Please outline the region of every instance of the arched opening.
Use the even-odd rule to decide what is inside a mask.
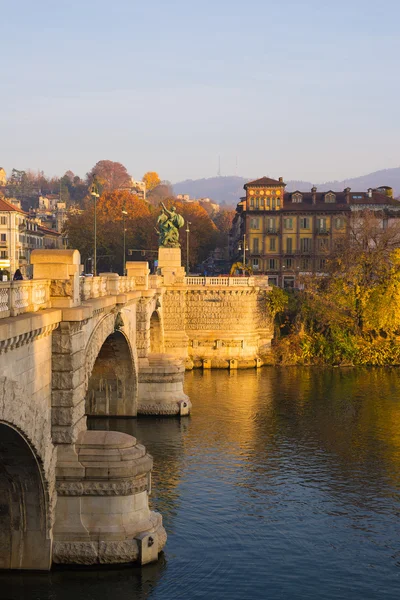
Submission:
[[[121,332],[116,331],[107,337],[96,359],[89,381],[86,397],[86,413],[90,415],[123,416],[135,416],[137,411],[137,381],[133,361],[127,340]]]
[[[150,353],[163,353],[163,343],[162,336],[161,323],[159,315],[157,311],[154,311],[151,316],[150,321]]]
[[[38,464],[30,447],[23,437],[13,427],[0,422],[0,569],[28,569],[49,570],[51,563],[51,542],[46,535],[46,504],[44,488]]]

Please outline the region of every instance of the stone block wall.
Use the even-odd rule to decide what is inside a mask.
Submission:
[[[266,302],[266,290],[255,286],[249,287],[200,287],[175,289],[167,288],[163,296],[164,333],[166,351],[187,359],[187,366],[214,368],[236,368],[260,366],[270,350],[270,345],[273,334],[273,330]]]

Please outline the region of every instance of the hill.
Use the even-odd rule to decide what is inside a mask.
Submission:
[[[257,175],[253,178],[245,178],[236,176],[232,176],[205,178],[196,180],[187,180],[173,184],[174,194],[188,194],[193,198],[208,197],[217,202],[235,206],[239,198],[244,195],[243,184],[262,175]],[[366,191],[369,187],[374,188],[384,185],[392,186],[396,197],[400,192],[400,168],[391,168],[377,171],[369,174],[340,181],[336,180],[323,183],[315,184],[319,191],[326,191],[330,189],[334,191],[341,191],[348,186],[354,191]],[[314,183],[305,181],[289,180],[286,188],[289,192],[297,189],[302,190],[309,190]]]

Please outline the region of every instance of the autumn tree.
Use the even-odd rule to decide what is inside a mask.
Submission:
[[[88,184],[90,184],[95,177],[101,187],[102,191],[109,192],[119,189],[129,187],[131,179],[131,177],[124,166],[120,163],[109,160],[102,160],[97,163],[87,175]]]
[[[143,177],[142,180],[146,185],[146,190],[150,192],[152,190],[161,184],[161,181],[159,175],[155,172],[146,172]]]
[[[151,213],[148,203],[127,191],[116,190],[118,191],[104,193],[97,202],[97,241],[98,271],[115,270],[122,274],[123,254],[123,234],[124,220],[123,209],[127,214],[125,218],[126,240],[126,249],[139,247],[148,248],[157,246],[157,236],[154,230],[156,216],[154,215],[150,218]],[[94,205],[91,199],[85,199],[84,210],[74,214],[70,214],[65,226],[65,230],[68,234],[69,246],[80,251],[83,263],[93,256],[94,236]]]

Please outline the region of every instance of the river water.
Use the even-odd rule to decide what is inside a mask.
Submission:
[[[0,598],[42,600],[139,600],[147,598],[167,600],[327,599],[400,599],[400,370],[273,368],[267,369],[234,372],[220,371],[187,373],[185,386],[193,404],[192,416],[182,419],[113,419],[92,421],[91,427],[116,429],[136,435],[155,458],[151,506],[162,513],[169,538],[159,563],[141,568],[117,568],[109,570],[55,570],[48,574],[1,574],[0,579]]]

